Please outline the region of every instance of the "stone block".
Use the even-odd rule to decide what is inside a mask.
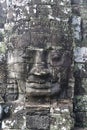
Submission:
[[[51,112],[51,120],[50,118],[51,121],[50,126],[50,130],[64,130],[62,129],[67,130],[71,130],[74,126],[74,121],[72,113],[68,105],[70,104],[61,104],[63,105],[59,104],[58,105],[57,107],[53,107],[52,109],[52,106],[50,110]]]
[[[78,77],[77,79],[76,77],[75,89],[74,93],[75,91],[75,95],[81,96],[79,95],[86,95],[87,93],[87,78]]]
[[[34,129],[35,130],[35,129],[42,130],[50,130],[50,109],[48,108],[28,108],[27,106],[26,111],[26,128],[30,130]]]
[[[82,0],[71,0],[71,4],[77,4],[77,5],[82,3],[84,1]]]
[[[71,1],[69,0],[11,0],[6,0],[7,3],[6,16],[7,14],[5,28],[6,33],[5,36],[8,49],[6,69],[7,73],[6,74],[6,91],[1,90],[2,86],[4,88],[1,84],[0,88],[0,92],[4,92],[2,96],[6,102],[10,103],[11,112],[9,117],[2,121],[2,129],[6,130],[10,129],[17,130],[70,130],[74,128],[73,106],[72,102],[65,101],[65,98],[72,100],[73,96],[73,81],[70,75],[71,71],[72,53],[72,40],[74,41],[72,37],[71,21],[72,12]],[[74,39],[76,34],[76,38],[81,40],[81,17],[77,16],[73,21],[75,26],[77,25],[77,27],[73,29],[75,30]],[[79,4],[80,1],[74,0],[74,4]],[[53,105],[56,103],[50,104],[55,99],[57,106]],[[0,78],[2,84],[4,80],[2,75],[2,79],[0,76]],[[27,48],[31,47],[28,53]],[[60,104],[60,98],[62,98],[62,102]],[[87,86],[85,82],[84,87]],[[31,96],[30,94],[31,89]],[[7,25],[7,30],[6,28]]]
[[[74,111],[79,112],[77,111],[82,112],[87,112],[87,95],[78,95],[80,96],[75,96],[74,99]]]
[[[5,120],[2,121],[2,129],[20,129],[18,130],[22,129],[25,129],[26,127],[26,115],[25,111],[26,113],[25,108],[23,103],[17,103],[11,104],[10,102],[10,110],[11,114],[10,112],[10,117],[5,119]]]
[[[82,88],[82,94],[83,92],[86,96],[87,92],[87,78],[83,78],[82,81],[82,86],[81,84]]]
[[[77,111],[79,112],[75,112],[75,126],[79,127],[83,127],[83,128],[87,127],[87,112],[81,112]]]

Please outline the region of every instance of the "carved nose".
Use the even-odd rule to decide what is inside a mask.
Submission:
[[[34,64],[32,68],[30,73],[35,75],[39,75],[37,76],[42,75],[48,75],[49,74],[49,70],[47,66],[47,62],[46,53],[42,50],[38,51],[37,51]]]
[[[34,65],[30,73],[30,74],[39,75],[37,76],[42,75],[48,75],[49,73],[48,69],[43,66],[45,65],[38,64],[36,65]]]

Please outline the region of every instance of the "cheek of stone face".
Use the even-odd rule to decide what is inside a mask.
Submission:
[[[27,73],[25,74],[29,73],[32,68],[35,61],[36,53],[36,51],[32,49],[30,49],[28,50],[27,48],[26,53],[24,59],[25,64],[26,62],[26,69]]]
[[[51,70],[54,79],[56,79],[60,84],[61,81],[64,82],[62,81],[67,82],[68,78],[67,80],[69,73],[69,69],[71,65],[71,60],[70,53],[66,51],[66,52],[61,51],[63,50],[58,51],[60,50],[55,50],[51,51],[51,52],[49,56],[51,69],[52,71]]]
[[[59,67],[54,67],[53,70],[53,78],[57,81],[59,82],[60,80],[60,72],[61,74],[60,69]]]
[[[61,51],[53,50],[49,53],[48,59],[50,68],[49,66],[50,71],[51,69],[51,73],[53,77],[53,78],[59,82],[60,78],[60,74],[63,62],[62,55],[60,52]]]

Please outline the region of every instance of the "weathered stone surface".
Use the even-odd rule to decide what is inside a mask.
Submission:
[[[81,127],[83,128],[77,127],[76,126],[74,130],[87,130],[87,128],[85,128]]]
[[[76,49],[75,47],[74,54],[75,58],[75,62],[80,63],[78,62],[82,63],[85,63],[87,61],[86,57],[87,59],[87,48],[85,47],[79,48],[81,47],[77,47]]]
[[[71,0],[71,3],[74,4],[80,4],[84,1],[82,0]]]
[[[77,127],[87,127],[87,121],[86,112],[87,102],[86,98],[87,94],[86,80],[87,76],[87,64],[86,66],[87,58],[87,53],[86,55],[87,47],[86,43],[87,35],[87,24],[87,18],[86,13],[87,11],[86,6],[87,0],[17,0],[19,1],[13,0],[1,0],[0,3],[0,66],[0,102],[9,102],[10,110],[11,111],[10,116],[6,119],[1,119],[0,123],[0,127],[7,130],[12,130],[10,129],[19,130],[69,130],[74,129],[74,122]],[[73,102],[69,102],[72,100],[74,101],[74,111],[73,108]],[[62,103],[59,101],[62,100]],[[42,106],[45,105],[45,108]]]
[[[71,109],[69,105],[71,104],[68,104],[64,103],[66,104],[60,103],[59,102],[58,107],[57,105],[54,109],[53,105],[50,110],[51,112],[51,117],[50,121],[51,119],[50,130],[58,130],[56,129],[63,130],[63,129],[66,130],[71,130],[74,126],[74,122],[73,118],[72,107]]]
[[[26,111],[26,128],[32,130],[32,129],[36,129],[41,130],[39,129],[44,130],[50,130],[50,108],[42,108],[44,107],[40,108],[28,108],[27,106]]]
[[[84,128],[87,127],[87,112],[83,112],[85,111],[81,112],[76,112],[75,114],[76,122],[75,126],[82,127]]]
[[[11,113],[10,112],[10,117],[5,119],[2,123],[2,128],[5,129],[25,129],[26,127],[26,113],[25,108],[23,103],[18,104],[16,103],[12,104],[9,104]]]
[[[55,117],[56,111],[52,114],[51,110],[54,106],[50,106],[51,99],[59,99],[70,98],[71,94],[73,98],[73,95],[70,89],[73,89],[73,84],[71,68],[72,60],[72,34],[71,23],[69,23],[71,15],[71,4],[69,0],[58,0],[60,1],[54,0],[25,0],[17,1],[13,0],[11,1],[7,1],[7,17],[6,22],[4,28],[6,32],[5,42],[7,43],[8,52],[7,53],[7,69],[6,67],[7,72],[5,101],[11,103],[12,105],[10,108],[12,112],[10,118],[3,120],[2,125],[3,129],[25,129],[50,130],[54,129],[55,126],[53,124],[50,129],[51,116]],[[70,108],[60,108],[57,106],[58,109],[60,109],[57,118],[57,129],[65,129],[70,130],[73,126],[73,118],[70,113]],[[13,107],[14,103],[21,103],[25,103],[25,108],[27,104],[32,105],[32,109],[27,107],[25,111],[24,106],[17,104]],[[48,105],[49,109],[41,107],[40,109],[38,106],[43,104]],[[69,121],[69,127],[65,124]],[[59,125],[59,118],[62,121]],[[24,115],[26,110],[26,116]],[[25,99],[26,96],[26,101]],[[67,117],[66,115],[67,112]]]
[[[82,111],[83,112],[87,111],[87,95],[81,95],[83,96],[79,95],[81,96],[75,96],[74,101],[74,111],[81,112]]]
[[[87,21],[86,14],[87,10],[86,9],[86,1],[81,0],[81,1],[76,0],[77,1],[73,0],[75,1],[72,1],[73,7],[73,14],[76,21],[79,21],[75,24],[74,22],[73,26],[76,26],[74,27],[79,29],[74,29],[75,33],[77,30],[77,32],[79,39],[80,40],[75,40],[75,45],[77,45],[73,47],[75,48],[74,54],[75,58],[74,56],[75,65],[74,70],[75,74],[74,72],[75,80],[75,84],[74,95],[75,93],[74,100],[74,106],[75,118],[76,116],[75,121],[75,126],[79,127],[79,128],[76,129],[80,129],[80,127],[82,127],[84,128],[82,129],[86,129],[87,127],[87,121],[86,114],[87,108],[86,103],[87,105],[86,96],[87,96],[86,93],[87,93],[86,88],[86,82],[87,74],[86,69],[87,71],[86,60],[87,62],[86,57],[86,32],[87,28],[86,25]]]

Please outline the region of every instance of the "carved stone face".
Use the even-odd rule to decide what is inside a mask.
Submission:
[[[59,94],[64,87],[66,88],[68,80],[68,74],[71,61],[70,54],[68,51],[64,51],[60,46],[59,48],[56,46],[52,46],[49,48],[39,48],[38,46],[36,47],[31,47],[29,46],[26,51],[26,56],[28,61],[27,68],[28,72],[28,76],[26,82],[26,92],[30,95],[35,96],[46,95],[44,96],[48,95],[51,96],[49,95]]]

